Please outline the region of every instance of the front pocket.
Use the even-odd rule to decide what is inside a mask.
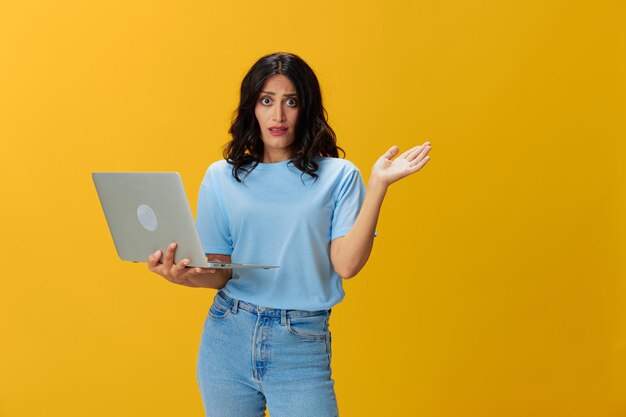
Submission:
[[[302,339],[311,340],[325,340],[328,329],[328,316],[324,315],[316,315],[318,316],[298,317],[289,317],[287,320],[287,328],[290,333]]]
[[[225,318],[229,316],[231,312],[231,304],[218,295],[216,295],[214,299],[213,303],[210,308],[209,313],[211,317],[221,319]]]

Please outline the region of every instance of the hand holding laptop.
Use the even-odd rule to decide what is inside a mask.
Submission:
[[[171,243],[168,247],[164,257],[160,249],[147,257],[148,269],[173,283],[193,287],[222,288],[232,276],[232,269],[221,269],[192,267],[188,267],[190,260],[187,258],[181,259],[178,263],[174,263],[176,247],[176,243]],[[208,261],[225,262],[230,262],[230,256],[224,255],[213,255],[214,259]]]

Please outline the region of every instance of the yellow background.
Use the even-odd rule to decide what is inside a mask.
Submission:
[[[0,416],[202,416],[202,406],[195,379],[195,362],[202,324],[214,291],[176,286],[148,272],[144,265],[119,262],[89,174],[98,170],[180,171],[193,208],[204,169],[221,155],[241,79],[256,59],[269,52],[288,51],[301,55],[318,73],[330,119],[341,145],[367,178],[373,161],[394,143],[403,149],[430,140],[432,159],[422,172],[391,187],[381,215],[374,253],[361,275],[345,283],[347,298],[333,310],[333,368],[341,416],[626,417],[625,151],[626,69],[626,4],[622,1],[420,1],[278,2],[10,0],[0,3],[0,158],[2,272],[0,276]]]

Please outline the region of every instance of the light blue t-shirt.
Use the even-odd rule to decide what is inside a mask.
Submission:
[[[345,294],[342,285],[342,278],[334,271],[330,258],[330,242],[346,234],[354,224],[365,196],[365,185],[358,169],[353,163],[340,158],[320,157],[316,159],[319,165],[317,181],[301,172],[289,161],[274,163],[260,163],[240,184],[232,177],[232,166],[224,160],[213,163],[208,169],[202,182],[199,194],[196,225],[206,254],[230,254],[233,262],[281,266],[275,269],[251,269],[233,270],[233,275],[223,290],[231,297],[262,306],[283,309],[315,310],[328,309],[342,300]]]

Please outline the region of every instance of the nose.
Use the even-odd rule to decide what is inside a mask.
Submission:
[[[272,115],[272,119],[273,121],[282,122],[284,117],[284,111],[281,105],[276,105],[273,111]]]

